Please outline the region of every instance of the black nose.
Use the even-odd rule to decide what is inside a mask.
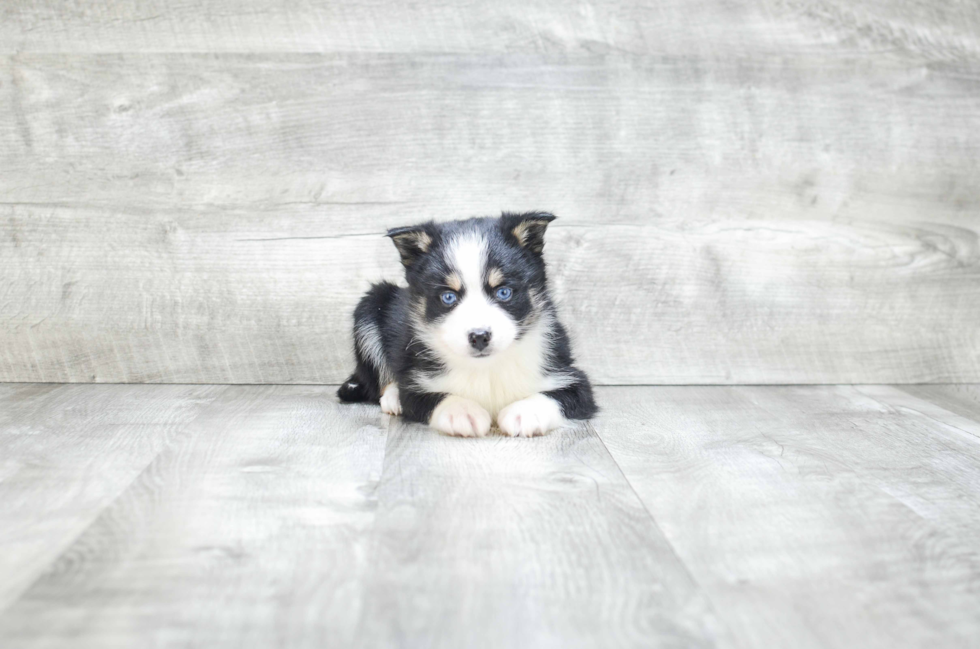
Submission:
[[[468,339],[471,346],[478,351],[484,350],[488,345],[491,339],[491,334],[490,330],[484,330],[473,330],[469,332]]]

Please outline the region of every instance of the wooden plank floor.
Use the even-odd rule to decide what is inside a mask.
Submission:
[[[376,407],[337,405],[330,386],[240,386],[0,384],[0,647],[465,647],[976,647],[980,639],[980,393],[977,386],[600,387],[602,414],[596,421],[530,440],[449,438],[380,414]]]

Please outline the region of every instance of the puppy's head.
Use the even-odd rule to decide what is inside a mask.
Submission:
[[[412,298],[414,323],[435,351],[448,360],[472,360],[477,363],[494,357],[507,349],[539,318],[546,299],[545,270],[542,254],[546,227],[555,217],[548,213],[536,212],[521,214],[504,214],[499,218],[480,218],[437,224],[430,222],[414,226],[393,229],[388,232],[400,254]]]

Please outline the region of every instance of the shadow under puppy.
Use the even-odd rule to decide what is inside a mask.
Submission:
[[[388,231],[400,255],[408,285],[406,289],[387,282],[375,283],[359,303],[354,313],[355,372],[337,391],[343,402],[379,401],[384,412],[429,425],[447,434],[466,436],[486,436],[494,419],[503,434],[528,437],[546,433],[569,419],[589,419],[597,411],[588,377],[573,365],[569,339],[558,318],[548,290],[543,252],[545,229],[555,217],[548,213],[536,212],[403,227]]]

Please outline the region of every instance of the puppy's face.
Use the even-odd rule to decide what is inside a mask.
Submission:
[[[471,360],[475,362],[491,359],[510,347],[539,317],[545,285],[545,276],[542,255],[544,231],[554,216],[543,213],[505,215],[498,219],[473,219],[436,225],[431,223],[389,231],[401,255],[415,308],[415,324],[430,345],[446,360]]]

